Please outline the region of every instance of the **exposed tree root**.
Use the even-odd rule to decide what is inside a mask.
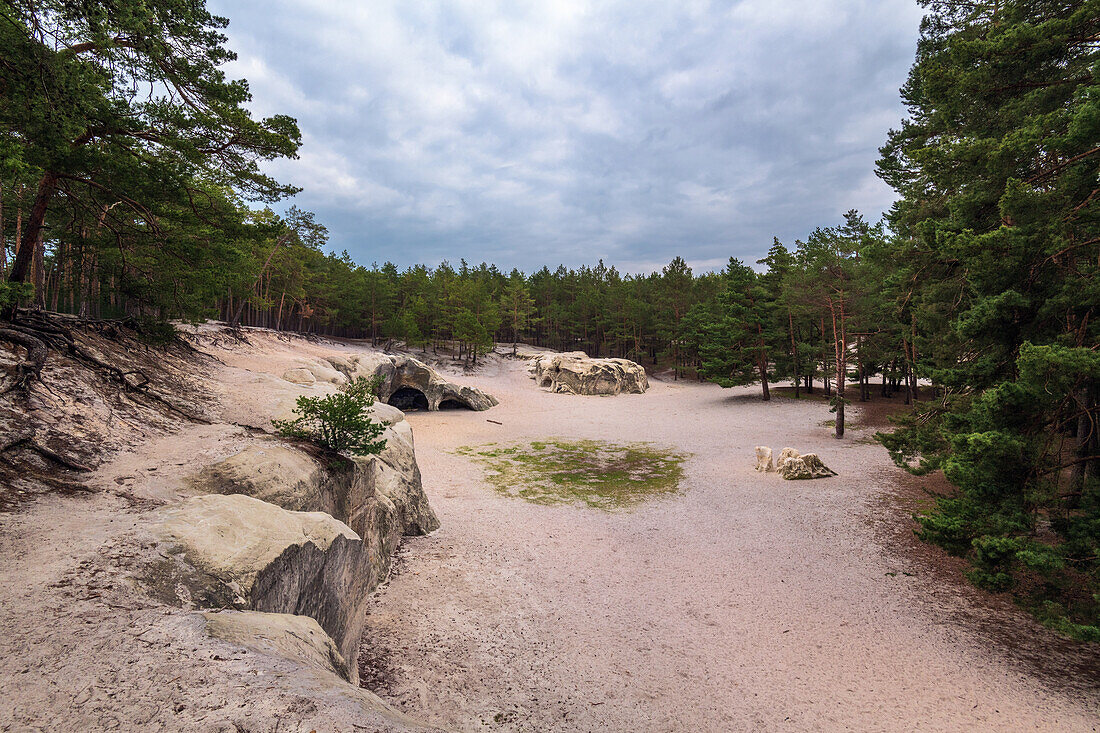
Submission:
[[[25,388],[32,381],[41,381],[41,372],[46,362],[48,351],[47,344],[37,336],[27,333],[22,328],[8,327],[0,327],[0,337],[27,350],[27,358],[18,364],[14,381],[2,390],[0,394],[4,394],[18,388]]]
[[[1,391],[1,395],[18,388],[26,389],[33,382],[42,383],[41,374],[51,347],[107,374],[108,378],[122,386],[125,391],[139,394],[159,404],[163,408],[192,422],[210,424],[209,420],[180,408],[164,396],[150,389],[150,378],[140,369],[125,370],[104,361],[79,344],[58,317],[52,317],[40,311],[19,311],[18,320],[0,328],[0,337],[28,349],[28,358],[19,364],[15,380]],[[95,321],[73,318],[65,319],[84,326],[94,328],[112,339],[122,339],[124,327],[141,333],[140,323],[129,319],[124,321]],[[177,339],[177,344],[195,354],[203,354],[185,340]]]
[[[81,472],[89,472],[93,469],[35,442],[36,430],[27,430],[7,438],[0,442],[0,454],[11,449],[21,447],[34,451],[40,455],[70,470]]]

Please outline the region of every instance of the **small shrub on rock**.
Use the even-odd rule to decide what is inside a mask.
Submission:
[[[375,402],[381,380],[359,377],[340,388],[338,392],[322,397],[298,397],[294,412],[298,416],[291,420],[272,420],[274,427],[285,437],[308,440],[336,452],[345,452],[357,455],[371,455],[380,453],[385,447],[386,439],[378,439],[388,424],[376,422],[367,415],[366,410]]]

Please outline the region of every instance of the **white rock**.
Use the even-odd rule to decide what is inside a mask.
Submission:
[[[824,478],[838,475],[826,466],[816,454],[812,453],[801,455],[792,449],[786,447],[781,454],[778,464],[778,471],[783,478],[789,480],[802,480]]]
[[[760,472],[771,472],[775,470],[772,454],[772,448],[765,446],[755,446],[756,461],[755,469]]]
[[[312,617],[291,614],[250,611],[223,611],[215,613],[205,613],[206,631],[210,636],[263,653],[298,662],[304,665],[330,672],[347,680],[351,677],[347,663],[331,638]]]
[[[595,359],[580,351],[557,354],[540,355],[534,358],[529,368],[531,376],[539,387],[548,388],[551,392],[584,395],[616,395],[624,393],[642,394],[649,388],[648,379],[643,368],[636,363],[625,359]]]
[[[313,373],[308,369],[299,367],[286,370],[283,375],[283,379],[294,384],[309,385],[313,385],[317,380]]]

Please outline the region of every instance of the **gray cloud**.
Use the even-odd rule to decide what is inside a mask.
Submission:
[[[653,270],[679,254],[699,270],[722,266],[730,255],[753,262],[777,236],[789,243],[855,207],[874,219],[891,204],[892,193],[872,175],[877,149],[903,114],[897,94],[913,57],[921,12],[913,0],[742,0],[738,2],[529,2],[470,0],[437,4],[390,0],[366,4],[317,0],[214,0],[212,9],[230,18],[230,45],[241,55],[229,73],[250,80],[257,114],[284,113],[297,117],[306,139],[299,160],[272,164],[273,174],[305,188],[294,203],[315,211],[330,230],[332,247],[347,250],[360,262],[437,263],[442,259],[496,262],[503,269],[593,263],[598,257],[627,271]]]

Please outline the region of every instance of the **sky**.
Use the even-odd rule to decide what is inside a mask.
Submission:
[[[921,12],[915,0],[764,0],[702,1],[454,0],[446,3],[403,0],[211,0],[209,9],[230,19],[229,46],[240,55],[226,73],[249,81],[254,115],[287,114],[296,118],[304,136],[298,160],[275,161],[264,168],[279,180],[304,188],[290,203],[314,212],[330,231],[329,247],[365,264],[495,263],[503,270],[605,263],[626,272],[650,272],[680,255],[697,271],[721,269],[732,255],[753,264],[777,237],[789,245],[819,226],[835,225],[853,207],[875,222],[893,201],[893,192],[873,174],[878,149],[904,116],[898,93],[914,57]]]

